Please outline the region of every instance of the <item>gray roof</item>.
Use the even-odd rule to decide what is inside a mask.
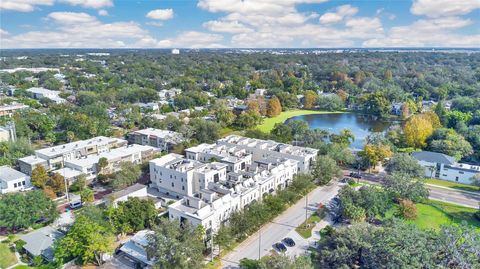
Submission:
[[[8,166],[1,166],[0,169],[0,180],[5,181],[12,181],[24,178],[25,177],[27,177],[27,175],[12,168]]]
[[[25,235],[20,236],[20,240],[21,239],[26,242],[24,249],[32,255],[37,256],[42,255],[48,260],[53,260],[53,245],[54,241],[65,236],[61,232],[49,226],[45,227],[41,228]]]
[[[452,157],[448,155],[436,152],[425,151],[422,151],[418,152],[414,152],[412,153],[412,157],[420,161],[422,161],[434,163],[440,163],[444,164],[451,165],[455,163],[455,159]]]
[[[114,199],[117,199],[128,195],[132,193],[140,190],[145,188],[146,190],[147,186],[142,184],[137,183],[124,189],[120,190],[116,192],[110,193],[112,194],[107,195],[107,197],[114,197]]]

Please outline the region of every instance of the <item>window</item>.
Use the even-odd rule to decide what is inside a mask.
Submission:
[[[464,174],[464,172],[462,171],[460,171],[459,174]]]
[[[171,186],[174,187],[174,183],[172,181]]]
[[[17,183],[14,183],[14,188],[17,188]]]
[[[182,190],[185,190],[185,186],[182,186]]]
[[[458,182],[459,178],[460,177],[456,177],[455,180],[456,181]]]
[[[24,180],[22,183],[22,184],[24,187],[26,183],[25,182]]]

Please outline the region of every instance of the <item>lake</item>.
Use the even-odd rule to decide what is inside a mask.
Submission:
[[[367,136],[373,132],[385,132],[393,122],[379,120],[369,115],[363,115],[355,113],[340,113],[338,114],[315,114],[295,116],[286,121],[297,120],[302,120],[307,122],[310,128],[316,128],[326,130],[332,133],[338,133],[343,129],[350,129],[355,136],[355,141],[349,147],[356,149],[361,149]]]

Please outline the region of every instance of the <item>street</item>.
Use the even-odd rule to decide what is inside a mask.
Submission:
[[[280,241],[286,237],[292,237],[295,241],[297,246],[290,248],[289,246],[286,254],[291,256],[303,254],[308,247],[309,241],[300,237],[295,230],[305,219],[305,199],[302,199],[292,206],[271,222],[265,225],[261,228],[260,253],[262,257],[270,253],[273,244]],[[258,259],[259,255],[259,233],[258,232],[248,238],[222,258],[222,264],[223,268],[238,268],[239,261],[243,258]],[[315,188],[308,196],[308,217],[318,208],[319,203],[326,204],[332,198],[336,196],[341,186],[334,182],[333,184]]]

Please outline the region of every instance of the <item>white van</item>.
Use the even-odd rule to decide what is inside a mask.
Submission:
[[[71,201],[69,204],[70,209],[76,209],[82,207],[83,204],[81,200],[74,200],[76,201]]]

